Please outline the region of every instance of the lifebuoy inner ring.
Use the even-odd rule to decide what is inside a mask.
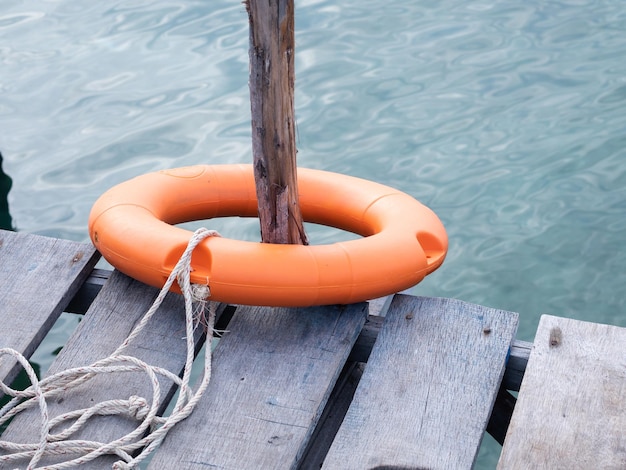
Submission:
[[[208,238],[198,245],[192,256],[192,283],[209,284],[212,300],[237,304],[279,306],[303,306],[354,303],[394,293],[413,286],[442,264],[447,251],[448,239],[442,223],[432,211],[407,194],[383,185],[348,176],[311,169],[298,169],[298,179],[300,207],[305,221],[334,227],[359,234],[364,238],[326,245],[283,245],[248,242],[219,237]],[[89,232],[94,245],[115,268],[136,279],[160,288],[187,246],[191,233],[172,224],[217,217],[234,216],[256,217],[257,203],[252,165],[217,165],[186,167],[147,174],[113,187],[96,201],[89,218]]]

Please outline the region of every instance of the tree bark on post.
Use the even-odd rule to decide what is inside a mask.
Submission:
[[[294,0],[245,0],[250,24],[250,76],[249,83],[251,99],[253,161],[262,241],[268,243],[307,244],[298,198],[296,164],[294,95],[295,74],[294,67]]]

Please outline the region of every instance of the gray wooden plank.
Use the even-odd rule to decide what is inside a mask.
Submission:
[[[532,345],[532,343],[515,339],[512,344],[502,383],[503,387],[508,390],[518,391],[522,380]],[[376,341],[383,324],[384,317],[370,314],[367,319],[355,344],[349,358],[350,361],[361,362],[367,362],[372,349]]]
[[[364,303],[347,306],[337,306],[302,308],[297,309],[248,307],[238,309],[228,327],[228,333],[221,339],[214,356],[212,378],[208,390],[193,414],[170,433],[153,459],[149,468],[155,469],[174,468],[197,469],[203,468],[244,469],[294,468],[301,457],[327,399],[364,322],[368,306]]]
[[[87,277],[100,256],[92,245],[23,233],[0,230],[0,321],[2,325],[0,332],[0,347],[10,347],[29,357],[33,353],[54,323]],[[18,372],[15,361],[5,355],[0,361],[0,380],[10,383]]]
[[[128,335],[155,299],[158,290],[133,280],[115,270],[94,301],[76,330],[51,367],[50,373],[90,364],[111,354]],[[182,370],[186,355],[183,296],[170,293],[143,333],[126,349],[126,354],[135,356],[153,365],[163,367],[176,373]],[[89,407],[103,400],[127,399],[132,395],[142,396],[151,401],[151,388],[145,374],[135,373],[124,373],[115,375],[99,376],[49,404],[50,416],[56,416],[67,411]],[[74,437],[106,442],[122,436],[138,426],[137,422],[129,419],[112,417],[98,417],[84,430]],[[36,439],[39,423],[38,410],[30,410],[15,418],[1,438],[13,442],[32,442]],[[88,468],[109,468],[117,458],[102,458],[89,464]],[[171,389],[168,382],[162,381],[162,387]],[[197,332],[199,337],[201,333],[200,327]]]
[[[498,466],[499,469],[531,468],[536,469],[588,469],[595,468],[621,470],[626,468],[626,328],[597,324],[545,315],[540,320],[533,347]]]
[[[450,299],[424,298],[397,295],[391,305],[349,410],[325,460],[323,468],[334,469],[400,468],[457,469],[469,468],[473,465],[503,374],[507,355],[517,328],[518,317],[516,313],[502,311]]]
[[[368,318],[352,350],[349,361],[366,362],[382,325],[384,317],[394,295],[368,300],[369,312]],[[521,383],[531,349],[532,343],[515,339],[512,345],[503,380],[503,387],[508,390],[518,391]],[[110,274],[110,270],[94,269],[65,310],[74,313],[84,313]]]

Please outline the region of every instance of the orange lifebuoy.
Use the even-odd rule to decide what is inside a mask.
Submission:
[[[447,251],[448,239],[442,223],[432,211],[407,194],[383,185],[348,176],[311,169],[298,169],[298,184],[300,207],[305,221],[334,227],[359,234],[364,238],[325,245],[283,245],[248,242],[219,237],[211,237],[201,242],[193,252],[191,279],[193,283],[209,285],[212,300],[237,304],[283,306],[303,306],[352,303],[391,294],[413,286],[442,264]],[[89,232],[94,245],[115,268],[136,279],[161,288],[192,237],[190,232],[174,225],[182,222],[228,216],[256,217],[257,201],[252,165],[216,165],[186,167],[142,175],[114,187],[102,195],[92,208],[89,220]]]

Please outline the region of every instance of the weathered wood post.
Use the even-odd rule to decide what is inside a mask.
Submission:
[[[268,243],[308,244],[298,201],[296,164],[294,93],[295,72],[294,67],[294,0],[245,0],[250,24],[250,76],[249,83],[251,99],[253,159],[262,241]]]

